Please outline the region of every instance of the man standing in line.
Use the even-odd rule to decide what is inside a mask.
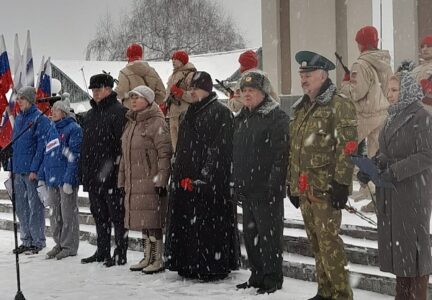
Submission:
[[[98,74],[91,77],[89,87],[92,91],[93,97],[90,101],[92,107],[86,114],[82,121],[83,135],[80,163],[80,175],[84,190],[89,193],[90,209],[96,223],[97,239],[97,251],[91,256],[80,261],[84,264],[95,262],[103,262],[108,267],[115,265],[124,265],[127,261],[126,257],[128,242],[128,236],[124,226],[124,192],[117,187],[117,180],[121,151],[121,138],[123,129],[126,123],[125,114],[127,110],[117,99],[117,94],[112,90],[115,80],[108,74]],[[111,242],[111,222],[114,226],[116,247],[112,259],[110,254]]]
[[[240,87],[245,106],[235,118],[233,146],[233,173],[234,191],[237,201],[242,202],[243,214],[243,225],[244,239],[251,275],[248,281],[237,285],[238,290],[252,287],[258,288],[258,294],[272,293],[281,288],[283,283],[282,264],[284,207],[283,200],[286,194],[285,184],[288,158],[288,126],[289,120],[287,115],[281,110],[280,106],[270,95],[270,82],[266,76],[260,72],[253,71],[246,74],[240,79]]]
[[[238,61],[240,65],[239,71],[242,77],[249,72],[261,72],[268,77],[264,72],[258,69],[258,63],[259,63],[257,55],[255,51],[251,50],[247,50],[240,55]],[[228,107],[232,112],[237,113],[243,108],[243,99],[241,94],[240,85],[240,81],[241,77],[237,82],[234,87],[234,93],[231,94],[227,104]],[[276,102],[280,103],[280,100],[278,96],[274,91],[274,89],[271,85],[270,88],[269,94]]]
[[[347,202],[354,168],[348,156],[357,150],[357,125],[355,109],[353,103],[339,94],[329,77],[328,71],[335,69],[335,65],[326,58],[316,53],[308,51],[301,51],[296,54],[296,60],[300,65],[299,71],[303,90],[305,94],[293,105],[293,117],[289,127],[290,137],[290,154],[288,174],[288,185],[287,192],[290,200],[296,208],[300,207],[304,221],[306,231],[315,259],[318,288],[317,295],[309,300],[324,300],[337,299],[352,300],[353,296],[349,281],[347,268],[347,261],[342,240],[339,236],[342,215],[341,211]]]
[[[39,110],[35,104],[36,98],[36,92],[34,87],[28,86],[24,86],[17,92],[17,104],[20,110],[14,126],[12,139],[21,134],[12,146],[13,152],[11,159],[11,170],[14,180],[16,211],[20,224],[20,237],[23,243],[13,252],[32,254],[36,254],[46,247],[44,206],[38,195],[36,188],[38,187],[37,174],[41,166],[45,152],[50,152],[58,147],[58,141],[56,133],[51,136],[52,132],[56,132],[54,127],[46,116]]]

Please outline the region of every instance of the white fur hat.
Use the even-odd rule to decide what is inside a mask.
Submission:
[[[136,87],[128,93],[128,96],[129,98],[134,94],[141,97],[144,97],[150,104],[154,102],[155,95],[153,91],[153,90],[146,86],[142,85]]]

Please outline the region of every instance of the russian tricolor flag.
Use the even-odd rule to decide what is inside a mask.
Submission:
[[[52,67],[51,66],[50,58],[49,57],[45,63],[43,62],[44,58],[42,58],[42,62],[40,70],[38,79],[36,99],[44,98],[46,97],[50,97],[51,95]],[[42,111],[46,111],[45,113],[50,116],[49,103],[50,102],[44,102],[42,103],[37,103],[38,108]]]
[[[6,97],[6,93],[12,88],[13,84],[9,62],[8,56],[5,43],[4,37],[2,34],[0,42],[0,113],[2,116],[0,127],[0,147],[3,148],[10,142],[12,134],[12,126],[7,113],[8,102]]]

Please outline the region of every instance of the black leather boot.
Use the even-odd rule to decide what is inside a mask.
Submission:
[[[127,250],[120,250],[119,248],[115,248],[113,256],[110,259],[106,260],[104,264],[107,267],[111,267],[115,265],[125,265],[127,262],[127,255],[126,257]]]
[[[103,255],[99,254],[99,253],[97,250],[92,256],[85,258],[81,259],[81,263],[84,264],[96,262],[103,262],[107,257]],[[109,256],[108,257],[109,259]]]

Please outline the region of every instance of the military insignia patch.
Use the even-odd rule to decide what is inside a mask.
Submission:
[[[245,80],[246,82],[250,82],[252,79],[252,77],[250,76],[246,77]]]

